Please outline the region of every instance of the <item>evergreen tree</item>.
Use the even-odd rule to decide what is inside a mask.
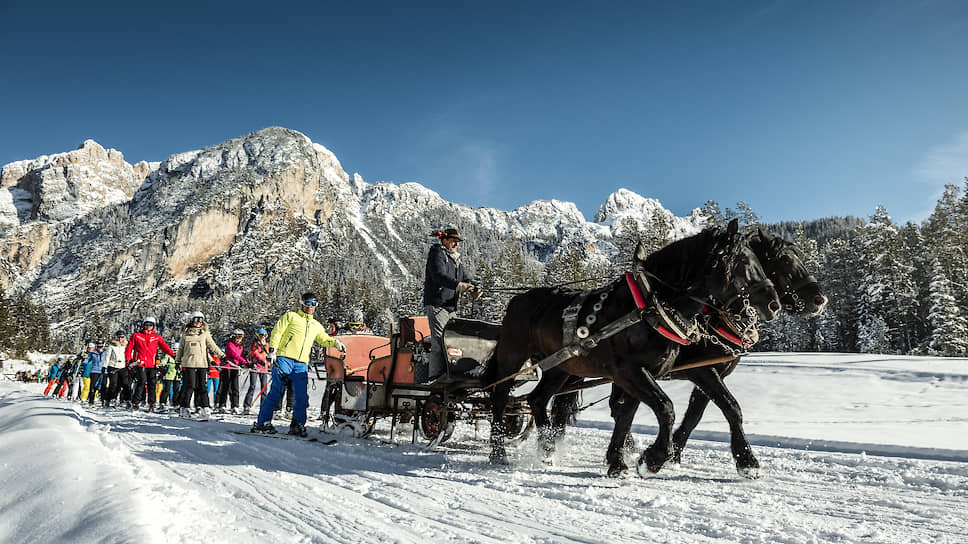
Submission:
[[[828,243],[822,255],[822,274],[817,277],[829,300],[827,308],[818,318],[818,328],[824,331],[823,342],[819,347],[822,351],[849,352],[856,350],[858,331],[857,309],[859,294],[857,288],[860,278],[858,257],[851,243],[844,239],[835,239]]]
[[[707,218],[707,226],[714,227],[718,227],[726,225],[728,221],[722,212],[718,203],[713,200],[707,200],[700,209],[700,214]]]
[[[904,260],[903,242],[884,206],[877,206],[867,225],[861,228],[858,237],[858,250],[862,257],[859,304],[858,308],[860,321],[871,331],[874,324],[882,322],[886,325],[890,345],[896,353],[910,353],[917,343],[911,332],[918,312],[917,288],[913,281],[913,267]]]
[[[962,315],[953,294],[951,285],[944,274],[943,268],[937,259],[933,259],[931,268],[932,276],[929,289],[930,293],[930,310],[927,318],[931,328],[931,334],[927,352],[933,355],[952,356],[963,356],[968,350],[968,323]]]
[[[735,210],[727,208],[725,215],[726,222],[738,217],[741,226],[755,225],[759,223],[760,216],[754,212],[751,206],[744,201],[737,202]]]

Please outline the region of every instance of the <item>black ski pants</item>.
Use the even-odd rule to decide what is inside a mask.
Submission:
[[[101,401],[103,406],[107,406],[116,396],[118,392],[118,384],[119,380],[118,376],[120,369],[108,367],[103,369],[103,375],[101,387]]]
[[[132,402],[134,405],[138,405],[147,399],[149,405],[154,406],[157,380],[157,370],[154,368],[147,368],[139,366],[132,368],[133,380],[134,384]]]
[[[239,408],[239,368],[222,368],[220,371],[220,382],[216,397],[216,406],[219,408],[225,408],[227,401],[230,402],[232,408]]]
[[[174,404],[173,397],[175,380],[163,380],[163,385],[159,400],[159,404]]]
[[[206,368],[182,368],[182,384],[180,393],[181,407],[190,409],[193,396],[196,408],[205,408],[209,407],[209,398],[207,390],[207,382],[209,370],[206,366]]]
[[[90,375],[90,383],[89,392],[88,396],[87,401],[90,406],[94,405],[95,396],[101,385],[101,373],[93,373],[93,371]]]

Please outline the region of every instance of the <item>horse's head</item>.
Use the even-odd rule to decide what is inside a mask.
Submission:
[[[720,308],[739,316],[748,315],[752,318],[749,308],[753,308],[761,318],[767,321],[774,319],[782,307],[775,286],[768,276],[755,252],[751,248],[746,236],[739,234],[738,223],[734,218],[725,229],[717,229],[716,240],[711,257],[710,272],[707,276],[713,300],[722,304]]]
[[[756,254],[780,296],[780,301],[784,309],[801,317],[815,316],[822,312],[828,301],[816,279],[807,269],[802,261],[802,256],[794,244],[783,239],[772,235],[759,228],[749,234],[749,245]]]
[[[677,308],[688,313],[687,305],[699,300],[699,308],[705,304],[714,306],[733,314],[753,317],[748,308],[753,308],[764,320],[772,320],[780,310],[781,306],[775,289],[746,240],[738,231],[738,223],[734,220],[725,228],[710,228],[696,235],[677,241],[650,255],[645,255],[640,245],[636,252],[636,263],[661,278],[672,293],[686,304],[676,304]]]

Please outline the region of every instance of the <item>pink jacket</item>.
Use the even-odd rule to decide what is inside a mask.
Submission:
[[[237,368],[240,366],[248,364],[248,362],[244,355],[244,349],[242,345],[231,339],[226,342],[224,351],[225,355],[222,362],[224,367]]]

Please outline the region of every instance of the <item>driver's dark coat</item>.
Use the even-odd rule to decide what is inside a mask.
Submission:
[[[456,311],[458,299],[458,295],[456,290],[458,283],[471,281],[459,259],[456,260],[447,255],[447,249],[438,243],[430,247],[425,272],[424,295],[423,304],[447,309],[452,311]]]

